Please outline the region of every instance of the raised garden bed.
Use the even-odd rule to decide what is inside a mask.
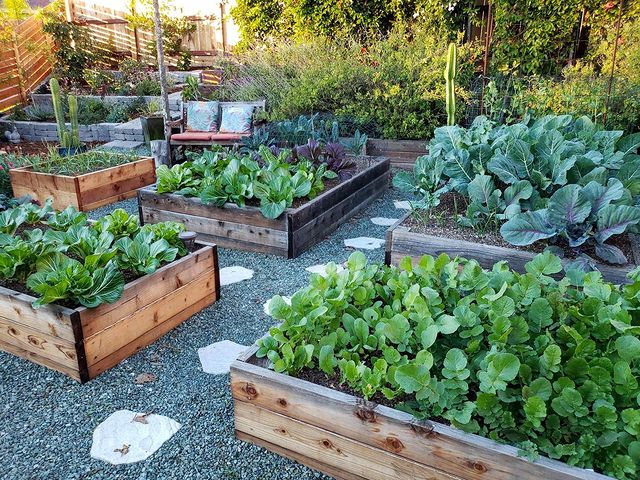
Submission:
[[[137,189],[154,183],[156,179],[154,160],[150,157],[146,157],[137,161],[76,176],[60,175],[33,171],[33,167],[24,167],[13,169],[9,172],[14,196],[18,197],[27,195],[43,203],[50,197],[53,201],[53,207],[57,209],[63,209],[70,205],[82,211],[89,210],[135,196]]]
[[[252,348],[231,365],[231,386],[234,402],[235,431],[238,439],[250,442],[339,479],[359,480],[404,479],[513,480],[566,480],[577,479],[602,480],[610,478],[592,471],[571,467],[563,463],[545,458],[531,462],[519,456],[517,449],[432,421],[417,422],[412,415],[303,380],[275,372],[264,367],[265,359],[255,358],[256,348]]]
[[[427,142],[422,140],[397,140],[375,139],[368,139],[366,147],[367,153],[371,155],[388,157],[391,161],[392,167],[401,169],[410,170],[414,167],[416,160],[419,156],[427,154]]]
[[[519,272],[525,272],[524,267],[538,252],[534,253],[504,246],[493,245],[455,238],[447,238],[440,235],[433,235],[413,231],[406,224],[412,213],[408,212],[386,231],[385,264],[398,266],[402,258],[409,256],[413,261],[417,261],[424,255],[436,256],[444,252],[452,258],[457,256],[477,260],[480,265],[486,268],[490,268],[497,262],[506,260],[512,269]],[[597,267],[605,279],[613,283],[620,284],[628,283],[627,273],[635,268],[640,262],[640,250],[637,236],[629,233],[631,255],[629,265],[620,267],[598,262]]]
[[[203,204],[198,198],[190,198],[174,194],[158,194],[153,186],[139,190],[138,195],[141,221],[145,223],[157,223],[163,221],[177,221],[183,223],[188,230],[196,231],[204,238],[222,247],[273,254],[290,258],[296,257],[316,243],[367,206],[388,188],[390,176],[390,162],[388,158],[373,157],[368,159],[369,165],[352,178],[335,186],[297,208],[287,208],[284,214],[275,219],[264,218],[258,207],[248,206],[241,208],[229,203],[222,208]]]
[[[85,382],[114,366],[156,340],[197,312],[219,300],[219,272],[216,246],[196,241],[197,249],[183,257],[125,285],[122,297],[113,304],[104,304],[92,309],[81,307],[72,309],[52,304],[36,309],[31,306],[35,297],[0,286],[0,349],[63,373],[81,382]]]

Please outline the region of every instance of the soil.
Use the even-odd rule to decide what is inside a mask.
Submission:
[[[533,253],[540,253],[550,246],[558,246],[562,249],[566,258],[574,258],[580,253],[584,253],[603,263],[607,263],[598,258],[592,246],[583,247],[580,251],[571,248],[565,243],[552,243],[542,240],[528,246],[515,246],[503,239],[498,229],[481,230],[463,226],[457,223],[457,216],[465,213],[468,202],[465,197],[457,193],[447,193],[442,196],[440,205],[432,210],[430,215],[427,219],[426,212],[415,211],[403,221],[401,225],[410,228],[411,232],[426,234],[451,239],[464,240],[476,243],[502,247]],[[634,259],[633,249],[629,235],[624,234],[611,237],[606,243],[619,247],[628,259]]]
[[[58,142],[48,142],[42,141],[36,142],[26,141],[22,141],[18,144],[4,144],[0,145],[0,155],[4,154],[27,155],[44,155],[48,154],[49,150],[58,148]],[[88,142],[86,145],[88,150],[92,149],[102,144],[104,142]]]

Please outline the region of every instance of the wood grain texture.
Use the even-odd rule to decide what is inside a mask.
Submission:
[[[325,456],[316,456],[317,438],[310,437],[289,445],[276,440],[300,424],[306,425],[367,446],[376,452],[375,458],[386,458],[385,463],[397,463],[406,460],[456,478],[468,480],[538,480],[542,478],[552,480],[603,480],[609,477],[544,458],[532,463],[518,456],[517,449],[434,422],[418,422],[410,415],[391,408],[364,402],[350,395],[271,371],[256,364],[261,361],[252,356],[247,362],[238,360],[231,365],[231,387],[235,407],[241,406],[236,413],[236,430],[291,450],[299,455],[316,459],[323,466]],[[244,403],[279,416],[268,419],[266,425],[256,425],[264,420],[264,416],[258,417],[255,412],[247,416]],[[397,478],[417,478],[399,472]],[[339,468],[342,464],[327,463]],[[238,428],[238,417],[243,419]],[[272,418],[278,418],[276,426]]]
[[[390,158],[393,167],[408,170],[412,169],[418,156],[427,154],[427,142],[422,140],[397,140],[369,139],[367,142],[367,153],[371,155],[380,156],[384,156]]]
[[[70,205],[82,211],[93,209],[111,203],[135,196],[137,189],[156,182],[154,159],[146,157],[139,160],[122,165],[116,166],[77,176],[57,175],[41,172],[34,172],[31,167],[24,167],[10,170],[9,174],[11,179],[14,196],[29,195],[42,203],[51,197],[55,209],[62,210]]]
[[[432,480],[461,480],[457,477],[437,470],[433,468],[364,444],[348,437],[339,435],[330,430],[323,429],[248,403],[235,400],[234,406],[235,430],[280,446],[288,451],[298,452],[322,465],[326,465],[340,476],[354,475],[372,480],[397,480],[398,478]]]
[[[220,286],[217,252],[216,246],[197,241],[200,248],[194,252],[126,285],[122,297],[112,304],[105,304],[93,309],[80,307],[74,310],[54,305],[48,305],[36,310],[30,305],[36,298],[0,287],[0,349],[61,372],[83,383],[112,367],[158,338],[219,298]]]
[[[435,256],[445,253],[451,257],[461,257],[475,260],[485,268],[492,268],[495,263],[501,261],[507,261],[510,267],[517,272],[524,273],[526,264],[534,258],[537,254],[510,248],[478,243],[456,239],[450,239],[431,235],[412,232],[398,223],[388,229],[386,247],[386,260],[389,265],[398,265],[402,258],[409,256],[415,263],[425,254]],[[615,284],[625,284],[630,282],[626,274],[636,266],[632,265],[625,267],[619,267],[598,263],[597,267],[605,279]],[[562,259],[562,263],[566,264],[570,260]]]
[[[142,223],[155,223],[163,221],[177,221],[182,223],[190,230],[198,232],[203,238],[222,247],[277,255],[292,258],[297,256],[325,237],[372,202],[388,188],[390,177],[390,161],[385,158],[368,158],[366,168],[350,179],[337,185],[297,208],[289,208],[277,219],[266,219],[258,208],[250,206],[243,208],[228,204],[221,208],[203,204],[199,199],[172,194],[157,194],[154,187],[139,190],[138,194]]]

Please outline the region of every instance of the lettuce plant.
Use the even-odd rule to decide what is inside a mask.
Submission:
[[[516,446],[532,458],[540,453],[579,467],[590,468],[621,479],[636,479],[640,471],[640,429],[639,384],[640,328],[634,314],[640,306],[640,268],[630,274],[632,285],[616,286],[604,281],[599,272],[570,271],[565,278],[555,279],[562,269],[561,260],[548,252],[538,255],[525,266],[526,274],[517,274],[501,261],[486,271],[475,261],[426,256],[413,266],[409,258],[402,260],[399,268],[367,263],[364,254],[356,252],[349,257],[346,270],[339,272],[334,264],[327,267],[327,276],[312,275],[309,285],[293,294],[290,305],[277,295],[270,302],[270,314],[282,323],[258,342],[258,356],[267,358],[273,370],[293,375],[312,368],[327,374],[327,382],[341,384],[367,399],[383,395],[389,403],[420,418],[443,418],[457,428]]]
[[[147,231],[143,231],[138,233],[134,238],[124,237],[116,241],[114,245],[118,252],[117,262],[121,269],[135,272],[139,274],[147,274],[152,273],[156,270],[164,263],[172,262],[176,257],[179,249],[171,247],[167,240],[161,239],[153,241],[154,236],[153,232]]]

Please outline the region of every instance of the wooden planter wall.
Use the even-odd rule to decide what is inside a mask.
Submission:
[[[416,161],[417,157],[427,154],[427,144],[426,140],[395,140],[369,139],[366,146],[367,154],[375,156],[381,156],[388,157],[391,161],[391,166],[395,168],[399,168],[407,170],[412,170]]]
[[[121,298],[113,304],[104,304],[92,309],[82,307],[71,309],[51,304],[35,310],[31,304],[36,298],[0,286],[0,349],[44,366],[61,372],[81,382],[91,379],[147,346],[196,313],[219,299],[219,272],[216,246],[198,242],[199,249],[159,269],[155,272],[126,284]]]
[[[412,232],[401,224],[412,214],[409,212],[387,230],[385,246],[385,264],[398,266],[403,257],[410,256],[415,263],[424,255],[437,256],[444,252],[452,258],[457,256],[478,261],[479,264],[485,268],[491,269],[496,262],[507,261],[510,267],[514,270],[521,273],[525,273],[525,264],[532,260],[537,254],[511,248],[484,244],[452,238],[446,238],[420,233]],[[597,267],[605,279],[615,284],[624,284],[629,282],[626,276],[640,261],[640,253],[637,246],[637,235],[631,235],[633,257],[630,262],[634,265],[620,267],[599,263]],[[567,263],[567,259],[562,262]]]
[[[418,422],[409,414],[393,409],[360,400],[353,396],[269,370],[261,366],[262,361],[255,357],[256,348],[252,348],[231,365],[231,386],[233,398],[236,437],[255,444],[339,479],[356,480],[515,480],[603,480],[609,477],[544,458],[532,463],[519,456],[517,449],[434,422]]]
[[[248,206],[243,208],[228,204],[221,208],[203,204],[198,198],[190,198],[173,194],[158,194],[153,186],[138,191],[141,220],[145,223],[156,223],[164,221],[175,221],[183,223],[188,230],[197,232],[204,238],[222,247],[273,254],[289,258],[295,258],[363,209],[387,190],[390,178],[390,161],[385,158],[372,158],[370,166],[349,180],[339,184],[298,208],[289,208],[277,219],[266,219],[257,207]]]
[[[155,183],[156,179],[154,160],[150,156],[137,161],[77,176],[56,175],[47,173],[32,171],[32,167],[23,167],[9,170],[13,192],[15,197],[27,195],[43,203],[50,197],[53,201],[53,207],[58,210],[62,210],[69,206],[73,206],[81,211],[85,211],[136,196],[136,189]]]

